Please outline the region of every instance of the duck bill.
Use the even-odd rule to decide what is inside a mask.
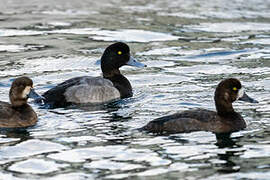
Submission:
[[[131,56],[130,57],[130,58],[128,62],[127,61],[126,65],[138,67],[146,67],[146,65],[137,61],[136,59]]]
[[[35,100],[40,99],[44,99],[44,97],[35,92],[36,91],[32,88],[30,91],[30,94],[29,92],[28,97]]]
[[[258,103],[258,101],[250,97],[244,92],[243,96],[237,100],[249,102],[252,103]]]

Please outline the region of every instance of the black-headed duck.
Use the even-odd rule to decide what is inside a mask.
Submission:
[[[67,80],[64,82],[49,90],[43,94],[45,104],[47,104],[52,108],[60,107],[64,107],[73,104],[78,104],[87,103],[98,104],[108,102],[122,98],[131,97],[133,94],[131,85],[127,78],[120,73],[119,68],[125,65],[140,67],[144,67],[147,66],[135,60],[130,54],[130,50],[128,45],[121,42],[117,42],[107,47],[104,52],[101,58],[101,66],[103,77],[95,77],[87,76],[77,77]]]
[[[203,109],[199,109],[189,110],[167,116],[162,117],[151,121],[141,129],[151,132],[158,133],[165,133],[169,134],[178,133],[182,133],[196,131],[207,131],[212,132],[216,134],[229,134],[233,132],[241,130],[246,128],[246,123],[242,116],[238,113],[234,111],[232,104],[234,101],[239,100],[245,101],[253,103],[257,103],[257,101],[251,98],[245,93],[239,80],[234,78],[230,78],[224,80],[219,83],[216,89],[214,98],[217,112]]]
[[[19,77],[21,78],[17,78],[13,81],[9,92],[10,104],[9,103],[0,101],[0,127],[1,129],[12,128],[24,128],[32,126],[36,124],[37,120],[37,115],[30,105],[26,104],[29,97],[34,99],[39,98],[43,98],[37,94],[34,90],[33,87],[33,83],[31,79],[27,77]]]

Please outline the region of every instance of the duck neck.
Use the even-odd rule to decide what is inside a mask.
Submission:
[[[125,98],[133,96],[132,89],[131,85],[127,78],[122,75],[118,69],[108,72],[104,72],[103,70],[103,77],[110,80],[113,84],[115,88],[117,88],[120,93],[121,98]]]
[[[9,92],[9,96],[10,102],[12,106],[13,107],[15,108],[16,106],[16,108],[25,106],[26,104],[27,106],[27,98],[18,98],[18,95],[14,92],[12,90]]]
[[[10,98],[10,100],[12,107],[16,108],[25,106],[26,104],[27,106],[27,100],[25,99],[14,99]]]
[[[217,92],[215,95],[215,104],[218,115],[223,116],[230,116],[234,114],[235,112],[230,99],[229,96],[227,96],[219,95]]]
[[[216,108],[218,115],[223,116],[230,116],[230,115],[235,113],[234,109],[233,108],[231,103],[229,104],[226,103],[228,102],[217,102],[215,103],[216,107]]]
[[[108,71],[102,70],[103,76],[104,78],[109,79],[112,77],[119,75],[121,75],[120,70],[119,69],[116,69]]]

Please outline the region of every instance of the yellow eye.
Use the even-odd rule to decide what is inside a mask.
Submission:
[[[120,55],[122,54],[122,51],[119,51],[117,52],[119,56]]]
[[[233,90],[235,91],[239,90],[235,87],[233,87]]]

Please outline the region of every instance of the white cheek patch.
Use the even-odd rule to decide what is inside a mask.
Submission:
[[[22,93],[22,98],[27,98],[28,94],[30,93],[31,87],[32,86],[26,86]]]
[[[244,88],[240,88],[242,89],[239,89],[237,96],[237,100],[240,98],[242,98],[244,94]]]

